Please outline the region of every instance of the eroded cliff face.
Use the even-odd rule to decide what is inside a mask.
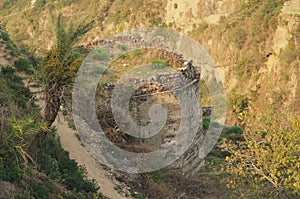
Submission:
[[[279,16],[283,23],[279,23],[276,28],[275,32],[273,34],[273,38],[270,42],[271,52],[268,57],[264,64],[265,66],[260,68],[257,74],[261,77],[256,82],[252,81],[252,86],[260,85],[260,95],[265,95],[265,100],[269,105],[275,104],[282,99],[282,104],[278,104],[283,108],[287,108],[291,111],[298,111],[300,110],[298,105],[300,101],[299,100],[300,89],[299,72],[299,59],[294,61],[290,62],[283,57],[284,54],[289,53],[290,48],[293,42],[296,46],[300,44],[298,44],[295,37],[296,30],[299,25],[299,18],[290,13],[295,12],[295,7],[291,7],[291,5],[297,5],[297,0],[286,2]],[[300,7],[300,0],[299,2],[299,9]],[[296,51],[298,49],[293,49]]]
[[[227,16],[231,13],[238,8],[242,0],[195,0],[197,1],[191,0],[168,0],[166,7],[166,16],[165,18],[166,24],[179,28],[184,32],[187,32],[192,30],[200,24],[204,22],[210,24],[218,24],[222,16]]]
[[[166,9],[166,22],[172,24],[173,28],[184,32],[196,40],[209,52],[217,66],[223,80],[229,100],[232,93],[238,93],[245,96],[249,101],[249,108],[257,113],[262,112],[269,108],[282,109],[294,113],[300,110],[299,105],[299,96],[300,92],[299,83],[299,58],[295,54],[299,49],[299,30],[300,0],[286,1],[283,5],[282,1],[275,1],[271,4],[264,2],[232,0],[228,1],[217,0],[195,1],[185,1],[169,0]],[[229,123],[234,123],[235,118],[229,115]]]

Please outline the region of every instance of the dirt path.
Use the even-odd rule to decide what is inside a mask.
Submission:
[[[92,157],[91,156],[86,149],[81,143],[76,136],[76,131],[72,130],[62,114],[59,112],[53,125],[57,128],[58,135],[59,135],[62,146],[62,148],[68,151],[71,159],[73,159],[80,165],[84,165],[87,171],[87,175],[89,179],[95,179],[97,183],[100,187],[100,192],[105,196],[111,199],[124,199],[126,198],[119,193],[113,188],[118,184],[113,182],[113,180],[108,176],[108,172],[104,170],[101,166],[99,162]],[[45,105],[41,95],[41,88],[30,87],[27,80],[25,84],[29,86],[31,92],[35,94],[36,103],[43,109]]]
[[[84,165],[87,169],[88,177],[92,179],[95,179],[98,184],[101,188],[100,189],[101,193],[105,196],[112,199],[121,199],[126,198],[118,193],[114,188],[115,184],[106,176],[106,172],[100,165],[88,152],[81,144],[81,143],[76,136],[76,131],[70,129],[68,123],[64,118],[60,112],[53,125],[57,127],[57,131],[59,135],[62,146],[65,150],[69,151],[71,159],[75,159],[80,165]]]

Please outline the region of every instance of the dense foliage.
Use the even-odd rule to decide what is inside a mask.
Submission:
[[[79,166],[75,161],[70,159],[68,153],[62,149],[55,130],[51,130],[42,146],[37,151],[35,155],[28,152],[29,145],[39,131],[48,131],[47,125],[41,119],[38,114],[39,110],[33,103],[31,94],[28,89],[24,87],[22,80],[11,67],[2,67],[0,74],[0,114],[1,112],[0,122],[0,181],[8,181],[15,185],[14,193],[10,193],[19,198],[76,198],[101,198],[102,196],[97,193],[98,188],[94,181],[87,179],[85,169]]]
[[[266,116],[254,119],[254,118],[247,116],[245,120],[246,124],[250,128],[242,134],[242,140],[236,142],[224,140],[223,147],[232,154],[226,157],[227,165],[227,171],[233,175],[228,185],[235,190],[240,197],[253,198],[294,198],[300,196],[300,153],[300,142],[299,138],[300,134],[300,122],[299,118],[276,116]]]

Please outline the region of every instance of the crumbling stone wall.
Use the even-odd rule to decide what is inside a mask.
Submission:
[[[168,82],[176,90],[174,94],[176,97],[176,92],[190,92],[190,90],[185,88],[189,86],[193,88],[194,94],[200,100],[200,72],[199,67],[193,66],[192,62],[184,59],[182,55],[171,51],[166,46],[162,38],[159,37],[154,41],[148,43],[137,39],[131,36],[119,36],[112,40],[104,41],[97,41],[86,45],[78,46],[81,48],[93,49],[100,45],[108,48],[119,43],[126,43],[127,46],[133,46],[133,49],[137,48],[144,49],[148,51],[152,51],[159,55],[159,58],[163,60],[176,70],[178,72],[163,73],[159,73],[147,79],[143,79],[131,78],[130,81],[138,85],[143,85],[134,94],[132,98],[137,106],[133,111],[138,124],[144,124],[143,116],[149,112],[144,113],[141,108],[144,105],[148,103],[147,97],[156,96],[161,99],[165,96],[169,96],[174,102],[174,108],[176,104],[176,98],[172,98],[172,92],[164,86],[152,82]],[[175,163],[168,167],[170,169],[177,169],[181,171],[183,175],[190,176],[195,174],[203,165],[204,160],[201,157],[199,151],[203,140],[204,134],[202,128],[202,113],[199,113],[200,117],[199,122],[199,128],[195,137],[190,147]],[[170,128],[179,123],[175,120],[180,118],[170,118],[166,124],[166,128],[162,130],[163,132],[151,138],[143,140],[146,143],[157,143],[158,147],[168,142],[172,142],[172,138],[176,135],[176,128]],[[187,85],[182,85],[178,80],[182,75],[188,80]],[[191,117],[194,110],[191,107],[187,116],[189,121],[193,121],[196,119]],[[113,90],[115,86],[112,82],[106,86],[106,90]],[[188,126],[185,127],[187,136],[191,131]],[[187,96],[191,95],[191,93],[183,93]],[[175,108],[174,112],[180,113]]]
[[[132,97],[134,99],[135,105],[134,115],[136,116],[136,120],[139,125],[145,125],[145,117],[148,113],[147,109],[142,111],[142,107],[144,107],[148,104],[152,101],[146,98],[150,96],[155,96],[158,98],[163,98],[167,96],[172,95],[172,92],[164,86],[157,84],[150,83],[154,81],[161,82],[171,82],[178,92],[182,92],[182,89],[186,89],[182,85],[177,83],[179,82],[176,80],[180,78],[180,74],[176,73],[162,73],[148,79],[137,79],[131,78],[131,82],[144,85],[138,89]],[[187,152],[185,152],[183,156],[168,168],[171,169],[176,169],[180,170],[183,174],[189,176],[195,174],[203,166],[204,160],[200,158],[199,154],[199,150],[201,146],[203,138],[202,121],[202,116],[198,122],[200,127],[193,142]],[[176,135],[177,130],[178,132],[178,125],[180,122],[181,117],[180,112],[177,107],[176,98],[171,98],[171,101],[173,101],[174,105],[170,107],[171,111],[170,114],[173,115],[169,117],[164,128],[163,127],[162,132],[152,137],[153,138],[143,139],[143,143],[156,149],[162,145],[168,142],[172,142],[172,140]],[[200,97],[200,87],[199,83],[200,77],[200,73],[191,65],[187,65],[185,69],[181,67],[180,71],[189,81],[190,86],[194,87],[194,91],[195,91],[198,98]],[[190,133],[188,127],[186,134]],[[194,118],[189,118],[189,120],[194,120]],[[190,117],[191,113],[186,116]],[[110,86],[111,89],[115,86]]]

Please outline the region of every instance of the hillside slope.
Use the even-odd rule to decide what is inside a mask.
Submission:
[[[90,179],[95,179],[98,185],[100,185],[102,194],[108,198],[115,199],[121,199],[128,198],[121,195],[118,191],[114,189],[117,186],[116,183],[109,179],[108,172],[104,170],[98,162],[98,161],[93,158],[84,147],[76,135],[76,131],[72,130],[69,126],[68,122],[64,118],[64,116],[60,113],[56,119],[55,123],[53,124],[57,129],[59,137],[60,135],[60,140],[62,144],[62,147],[70,153],[70,157],[78,162],[78,164],[83,165],[87,170],[87,174]]]
[[[23,83],[23,78],[19,76],[15,69],[10,66],[0,66],[0,127],[0,198],[90,198],[104,198],[98,190],[98,188],[94,181],[87,179],[85,170],[74,161],[69,158],[69,153],[61,148],[60,142],[57,137],[55,130],[49,130],[46,138],[41,148],[38,148],[35,154],[30,154],[28,148],[37,132],[47,129],[38,114],[38,107],[34,105],[33,96]]]
[[[63,14],[66,21],[76,27],[92,23],[93,27],[79,42],[83,44],[108,37],[110,35],[127,30],[133,27],[154,26],[163,26],[184,32],[199,42],[207,49],[218,66],[223,78],[229,101],[244,101],[249,107],[242,107],[261,112],[270,109],[283,109],[287,111],[297,112],[300,110],[299,103],[299,32],[299,17],[298,0],[286,1],[287,0],[264,1],[252,0],[248,1],[240,0],[202,0],[194,1],[186,0],[182,1],[170,0],[163,2],[156,0],[150,2],[143,0],[115,0],[111,1],[101,0],[85,1],[81,0],[47,1],[38,0],[33,3],[25,0],[18,0],[14,1],[4,1],[0,2],[1,10],[0,16],[3,25],[13,36],[14,42],[27,44],[31,49],[36,49],[40,54],[53,45],[54,37],[53,22],[59,12]],[[243,110],[233,110],[235,105],[228,103],[228,123],[236,123],[238,114]]]

